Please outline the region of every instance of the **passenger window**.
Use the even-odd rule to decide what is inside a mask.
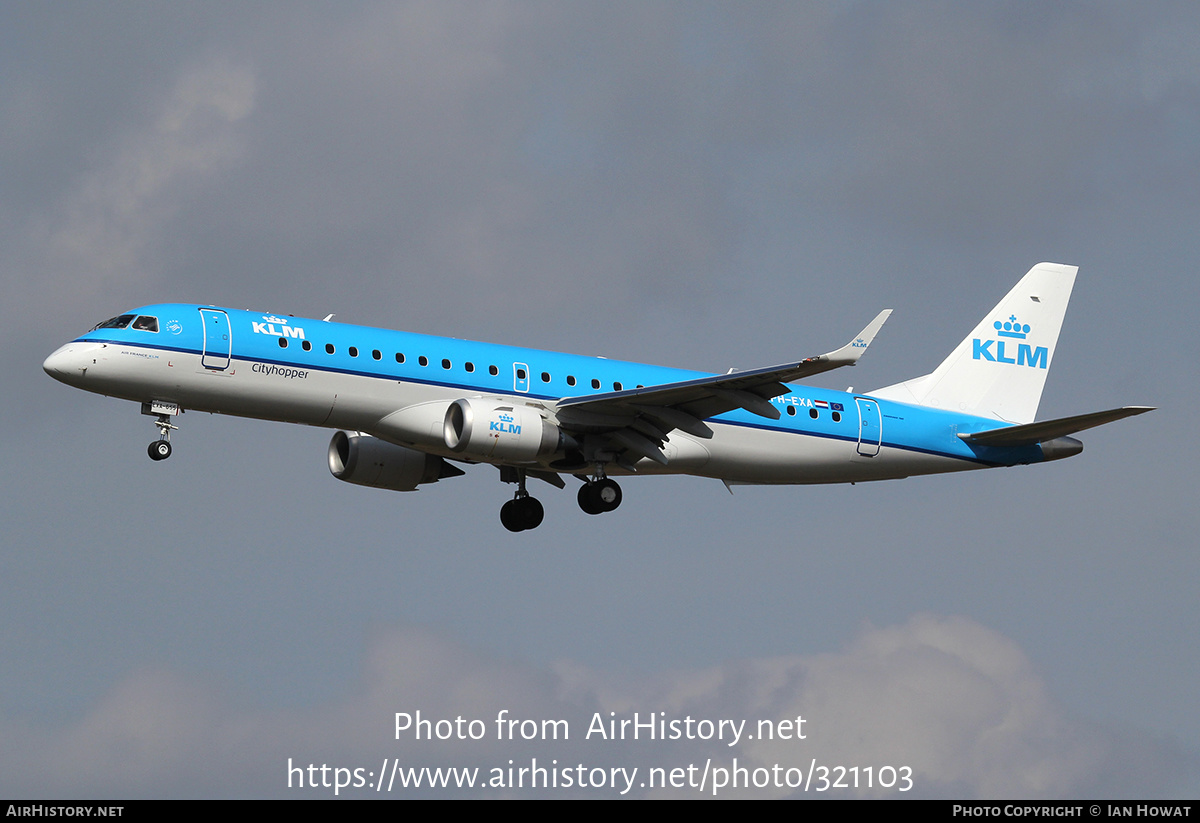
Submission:
[[[448,359],[443,359],[441,362],[443,369],[447,370],[451,369],[451,361]]]
[[[326,344],[325,349],[327,353],[331,355],[335,353],[335,348],[333,344]]]
[[[498,375],[498,368],[494,365],[489,365],[489,374],[493,376]]]
[[[568,375],[566,381],[568,385],[574,387],[576,384],[576,379],[574,376]]]
[[[310,351],[312,347],[311,342],[305,339],[302,343],[302,347],[304,351]]]
[[[518,368],[516,373],[519,380],[525,380],[527,375],[525,369]]]
[[[418,358],[419,365],[424,367],[428,365],[428,358],[423,355]]]
[[[819,415],[818,410],[814,408],[810,409],[809,416],[813,419],[817,419]]]
[[[278,338],[278,343],[281,348],[287,348],[288,344],[287,339],[283,337]]]
[[[156,317],[148,316],[138,316],[133,323],[133,329],[157,333],[159,331],[158,320]]]
[[[591,385],[593,389],[599,389],[601,386],[599,379],[591,379]]]
[[[541,372],[541,379],[543,383],[549,383],[551,379],[550,373],[546,372]]]
[[[403,364],[405,361],[405,357],[403,353],[397,352],[395,355],[395,359],[397,363]]]
[[[352,346],[348,348],[348,352],[351,357],[358,357],[358,351],[357,347]]]
[[[382,356],[380,350],[373,350],[372,355],[373,359],[377,361],[381,360]]]
[[[622,384],[619,382],[614,382],[613,385],[613,389],[616,391],[621,391],[622,389]]]
[[[832,414],[832,420],[836,423],[841,421],[841,414],[835,410]]]
[[[786,407],[788,415],[795,416],[796,412],[796,407],[790,404]]]
[[[469,373],[473,373],[475,369],[475,365],[469,361],[464,364],[465,371]]]

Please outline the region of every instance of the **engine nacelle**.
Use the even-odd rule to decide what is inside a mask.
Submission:
[[[563,451],[573,445],[573,440],[557,426],[547,420],[534,408],[492,399],[460,399],[451,404],[445,412],[443,434],[446,447],[470,459],[487,462],[501,461],[523,463],[531,463]]]
[[[439,457],[389,443],[374,437],[337,431],[331,440],[328,451],[328,465],[333,476],[340,480],[359,485],[401,491],[414,491],[420,484],[437,482],[438,479],[461,475],[465,473]]]

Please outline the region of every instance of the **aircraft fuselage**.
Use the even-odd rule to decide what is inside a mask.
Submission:
[[[687,474],[720,479],[727,484],[805,484],[867,481],[1060,459],[1083,450],[1073,433],[1152,409],[1131,406],[1040,422],[1033,422],[1078,269],[1046,262],[1031,269],[933,372],[862,395],[810,387],[797,382],[833,369],[856,364],[891,314],[881,311],[855,338],[837,350],[774,366],[716,374],[193,304],[149,305],[111,319],[56,351],[43,364],[48,374],[72,386],[141,403],[143,413],[155,416],[160,438],[146,449],[154,461],[170,457],[174,416],[188,409],[337,429],[326,453],[332,475],[355,484],[406,492],[462,473],[461,464],[486,463],[500,467],[501,479],[519,487],[501,510],[501,522],[512,532],[534,528],[543,521],[543,505],[525,489],[528,477],[564,487],[563,474],[581,479],[577,502],[588,515],[617,509],[623,493],[610,475]]]
[[[408,333],[264,313],[182,304],[144,305],[128,313],[144,327],[97,328],[59,349],[46,360],[44,369],[58,380],[81,389],[143,403],[168,403],[186,409],[356,431],[453,460],[462,456],[447,446],[442,433],[446,406],[461,398],[481,397],[530,408],[555,423],[558,400],[693,380],[707,375],[673,368]],[[995,448],[968,445],[957,435],[994,428],[998,421],[826,389],[790,384],[787,392],[768,401],[781,413],[775,421],[739,408],[708,419],[714,436],[707,439],[672,430],[665,444],[666,466],[642,456],[635,463],[637,473],[701,475],[736,483],[793,484],[850,482],[1043,461],[1041,447]],[[551,470],[560,454],[553,452],[533,460],[491,462]],[[384,422],[399,411],[427,409],[398,429]],[[629,474],[628,468],[612,466],[609,474]]]

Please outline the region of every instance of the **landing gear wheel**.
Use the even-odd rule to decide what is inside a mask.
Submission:
[[[536,498],[530,497],[526,497],[517,500],[518,509],[524,530],[530,530],[535,528],[541,524],[544,518],[544,508],[540,502]]]
[[[585,513],[595,515],[615,510],[620,505],[622,498],[622,493],[618,484],[611,479],[605,478],[597,481],[589,481],[580,487],[577,499],[580,507]]]
[[[500,513],[500,519],[505,528],[512,532],[518,532],[533,529],[540,525],[544,518],[544,506],[535,498],[527,496],[515,498],[505,503],[502,507]]]
[[[615,510],[620,504],[622,500],[622,493],[618,484],[610,479],[606,478],[596,482],[596,495],[601,507],[601,511],[606,512]]]
[[[500,519],[503,526],[508,530],[512,532],[518,532],[523,530],[517,511],[516,499],[505,502],[500,511]]]
[[[170,442],[165,440],[158,440],[149,444],[148,449],[148,454],[151,459],[157,461],[166,459],[172,454],[172,448]]]
[[[595,483],[589,482],[580,487],[577,496],[578,503],[581,509],[586,513],[590,515],[597,515],[603,512],[598,497],[595,492]]]

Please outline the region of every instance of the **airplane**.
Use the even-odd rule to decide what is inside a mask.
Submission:
[[[1033,267],[936,369],[926,375],[861,394],[797,385],[797,381],[858,362],[891,313],[883,310],[849,343],[831,352],[775,366],[716,374],[395,331],[268,313],[190,304],[151,304],[111,318],[52,353],[42,366],[50,376],[73,387],[140,403],[160,432],[147,451],[156,462],[171,456],[173,420],[187,409],[336,429],[327,451],[328,467],[336,479],[401,492],[463,474],[462,465],[485,463],[499,467],[501,480],[518,487],[499,512],[503,526],[514,533],[539,526],[545,509],[526,489],[529,477],[565,488],[564,474],[579,478],[578,505],[589,515],[611,512],[622,503],[622,490],[612,476],[684,474],[720,479],[732,493],[733,485],[845,483],[1052,461],[1081,453],[1082,443],[1071,434],[1153,409],[1131,406],[1035,423],[1034,420],[1078,268],[1045,262]]]

